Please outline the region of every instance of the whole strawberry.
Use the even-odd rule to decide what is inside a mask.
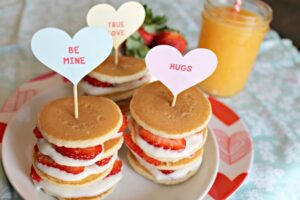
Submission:
[[[150,46],[152,45],[154,39],[156,34],[154,33],[147,32],[143,27],[139,28],[138,31],[139,35],[143,38],[144,44],[149,47]]]
[[[168,30],[166,30],[161,32],[155,37],[154,41],[154,45],[168,45],[172,46],[176,48],[182,53],[184,53],[185,52],[187,47],[187,43],[183,35],[176,31]]]
[[[144,5],[145,10],[146,14],[145,20],[143,24],[138,30],[138,31],[131,35],[126,41],[124,47],[124,55],[131,56],[141,58],[145,58],[149,49],[157,45],[170,45],[176,48],[183,53],[187,47],[187,43],[183,35],[171,28],[167,26],[167,17],[163,15],[154,15],[151,9],[146,5]]]

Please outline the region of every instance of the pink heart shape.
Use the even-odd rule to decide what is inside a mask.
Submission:
[[[167,45],[160,45],[151,49],[148,53],[145,59],[148,68],[151,74],[159,80],[170,89],[174,96],[194,85],[206,79],[213,73],[216,68],[217,64],[217,58],[215,54],[211,51],[207,49],[198,48],[190,51],[184,56],[175,48],[171,46]]]
[[[248,135],[245,131],[240,131],[232,133],[234,134],[229,135],[223,131],[219,129],[214,129],[214,132],[217,138],[217,139],[219,146],[220,156],[223,161],[230,165],[231,165],[237,162],[247,155],[247,154],[251,152],[252,148],[251,141]]]

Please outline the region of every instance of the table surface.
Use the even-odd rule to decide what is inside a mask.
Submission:
[[[287,199],[300,199],[299,183],[300,177],[300,77],[300,54],[289,39],[281,39],[275,31],[269,31],[261,47],[260,52],[246,88],[241,93],[234,97],[220,100],[229,105],[239,114],[246,124],[253,138],[255,151],[254,165],[246,182],[231,199]],[[0,5],[0,106],[5,100],[19,85],[48,70],[33,57],[30,48],[30,40],[35,31],[41,28],[50,26],[65,29],[68,33],[73,34],[82,27],[86,26],[85,15],[92,6],[103,1],[92,0],[88,1],[56,0],[1,0]],[[203,0],[168,0],[162,1],[156,0],[142,1],[148,4],[158,14],[164,14],[168,16],[170,26],[179,30],[187,36],[189,48],[196,47],[201,19],[200,15],[203,4]],[[2,168],[0,168],[0,199],[18,199],[18,195],[9,185],[6,179]],[[112,0],[108,2],[116,7],[125,1],[117,0]]]

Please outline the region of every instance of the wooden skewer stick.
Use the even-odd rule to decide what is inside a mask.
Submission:
[[[73,87],[74,103],[74,107],[75,119],[78,119],[79,118],[78,105],[78,95],[77,88],[77,84],[74,84]]]
[[[119,48],[117,46],[115,49],[114,55],[115,53],[115,57],[114,58],[116,59],[114,59],[116,66],[118,64],[118,60],[119,54],[118,56],[119,52]]]
[[[173,96],[173,98],[171,106],[174,107],[176,103],[177,97],[177,95]]]

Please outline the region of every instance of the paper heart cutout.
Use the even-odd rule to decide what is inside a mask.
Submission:
[[[104,28],[86,27],[77,32],[72,39],[66,32],[56,28],[47,28],[40,30],[34,34],[31,43],[32,52],[38,60],[48,67],[70,80],[75,85],[86,75],[104,61],[109,55],[112,49],[112,37]],[[77,50],[80,53],[69,53],[69,47],[73,48],[73,52]],[[78,61],[74,62],[75,57]],[[70,64],[75,63],[77,64]]]
[[[95,6],[90,9],[87,15],[87,24],[90,26],[103,27],[107,29],[112,34],[114,46],[116,49],[131,35],[143,24],[145,17],[145,9],[140,3],[131,1],[133,2],[127,2],[123,4],[119,7],[116,12],[115,8],[108,4],[99,4]],[[114,28],[113,26],[112,22],[114,24]]]
[[[160,45],[151,49],[146,56],[145,60],[147,67],[152,75],[159,80],[170,89],[174,96],[209,77],[214,71],[217,65],[217,58],[215,54],[211,51],[207,49],[200,48],[189,51],[186,55],[182,56],[182,54],[175,48],[171,46],[167,45]]]
[[[214,129],[214,132],[217,138],[217,139],[219,146],[220,156],[221,160],[225,162],[230,165],[234,164],[239,161],[252,151],[252,148],[251,141],[246,131],[241,131],[235,132],[230,135],[227,134],[223,131],[219,129]]]
[[[209,195],[215,200],[222,200],[226,199],[237,190],[237,189],[242,183],[247,176],[247,173],[242,173],[240,174],[232,180],[231,180],[225,175],[221,173],[218,173],[215,181],[209,192]]]

